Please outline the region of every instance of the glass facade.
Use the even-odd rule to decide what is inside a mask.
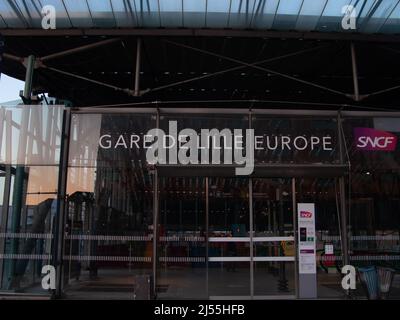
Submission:
[[[388,266],[396,271],[390,295],[399,297],[400,223],[398,212],[400,208],[399,161],[400,118],[380,114],[349,112],[345,113],[297,111],[281,113],[259,110],[127,109],[123,110],[71,111],[55,106],[18,106],[14,108],[2,108],[0,114],[0,163],[1,220],[0,257],[1,290],[46,293],[41,287],[41,267],[48,264],[58,266],[60,290],[69,298],[132,299],[134,285],[138,275],[150,275],[157,299],[196,299],[235,298],[244,299],[295,298],[299,295],[297,203],[315,203],[317,298],[344,298],[340,271],[345,257],[343,235],[347,236],[349,262],[357,268],[367,266]],[[247,164],[244,156],[254,157],[254,167],[249,174],[240,175],[234,170]],[[366,294],[359,284],[354,295],[361,297]],[[217,136],[206,141],[202,135],[213,131]],[[231,148],[240,146],[240,155]]]
[[[0,267],[1,290],[17,292],[21,291],[42,292],[41,281],[42,266],[54,263],[55,220],[57,209],[58,178],[60,159],[63,108],[59,106],[30,105],[22,105],[14,107],[0,107],[0,184],[1,196]]]
[[[399,264],[399,241],[400,221],[399,217],[400,179],[400,150],[396,145],[400,136],[400,117],[375,117],[373,118],[349,118],[344,121],[343,128],[346,139],[346,149],[348,160],[352,167],[347,190],[349,201],[349,219],[350,249],[353,256],[351,263],[358,266],[375,265],[392,267],[398,270]],[[366,147],[361,147],[354,142],[359,134],[360,128],[373,128],[376,132],[369,132],[369,136],[373,138]],[[373,141],[383,146],[380,151],[371,150],[370,146]]]
[[[319,31],[324,32],[330,31],[345,32],[341,25],[343,7],[348,6],[356,8],[354,15],[359,17],[358,30],[363,33],[390,33],[395,34],[399,32],[399,8],[397,0],[387,0],[383,1],[369,0],[274,0],[267,1],[257,0],[220,0],[216,1],[198,0],[111,0],[107,1],[89,0],[85,1],[65,0],[47,0],[45,4],[54,6],[58,19],[59,28],[149,28],[228,28],[239,29]],[[5,0],[0,0],[0,28],[41,28],[40,3],[35,0],[16,0],[12,2]]]

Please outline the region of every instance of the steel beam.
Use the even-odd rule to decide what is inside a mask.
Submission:
[[[106,40],[93,43],[79,47],[62,51],[39,58],[39,60],[43,62],[46,61],[57,58],[85,51],[95,48],[113,43],[114,43],[121,40],[120,38],[114,38],[112,39],[108,39]]]
[[[5,59],[11,60],[22,63],[24,62],[24,58],[13,55],[12,54],[4,53],[3,56]]]
[[[131,90],[127,88],[122,88],[115,86],[99,81],[95,80],[85,77],[68,72],[44,65],[42,65],[43,68],[51,70],[58,73],[73,77],[90,82],[103,86],[110,88],[116,91],[120,91],[132,96],[134,95],[134,91]]]
[[[52,30],[34,29],[0,29],[3,36],[16,36],[20,37],[27,36],[50,37],[69,36],[144,36],[157,37],[161,36],[170,37],[231,37],[254,38],[300,39],[304,40],[351,41],[355,41],[396,43],[400,43],[400,35],[394,34],[373,34],[351,33],[329,32],[310,32],[288,31],[255,30],[235,29],[199,29],[191,28],[171,29],[167,28],[163,29],[159,28],[155,29],[147,28],[115,28],[107,29],[97,28],[81,29],[77,28],[65,29],[59,29]]]
[[[167,43],[195,51],[212,56],[246,66],[266,72],[274,74],[306,85],[311,86],[336,94],[348,97],[346,93],[336,90],[320,85],[307,81],[301,79],[279,72],[263,67],[249,63],[233,58],[228,57],[224,55],[219,54],[202,49],[168,40],[163,40]]]
[[[203,80],[207,78],[212,77],[230,72],[248,68],[248,66],[239,66],[230,68],[204,75],[184,80],[165,85],[150,89],[145,93],[152,92],[162,90],[171,87],[192,82],[194,81]],[[256,62],[249,64],[254,66],[286,58],[308,52],[327,47],[328,46],[320,46],[316,47],[302,50],[287,54],[271,58]]]

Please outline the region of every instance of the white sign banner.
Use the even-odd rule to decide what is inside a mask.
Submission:
[[[316,274],[316,250],[315,227],[315,207],[314,203],[298,203],[298,228],[299,244],[298,248],[299,252],[299,274]]]

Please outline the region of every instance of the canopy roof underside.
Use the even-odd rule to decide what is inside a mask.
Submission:
[[[0,0],[0,29],[41,29],[41,11],[44,5],[53,5],[56,10],[56,29],[85,28],[216,28],[295,31],[344,32],[395,34],[400,32],[400,0],[211,0],[81,0]],[[350,5],[355,8],[356,20],[356,29],[343,29],[342,25],[343,15],[342,10],[345,5]]]

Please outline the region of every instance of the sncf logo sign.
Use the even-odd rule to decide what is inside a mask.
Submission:
[[[308,211],[300,211],[300,217],[303,218],[310,218],[312,217],[312,213]]]
[[[357,149],[361,150],[370,151],[393,151],[396,149],[397,141],[397,136],[391,133],[385,131],[381,131],[369,128],[354,128],[354,135]]]

